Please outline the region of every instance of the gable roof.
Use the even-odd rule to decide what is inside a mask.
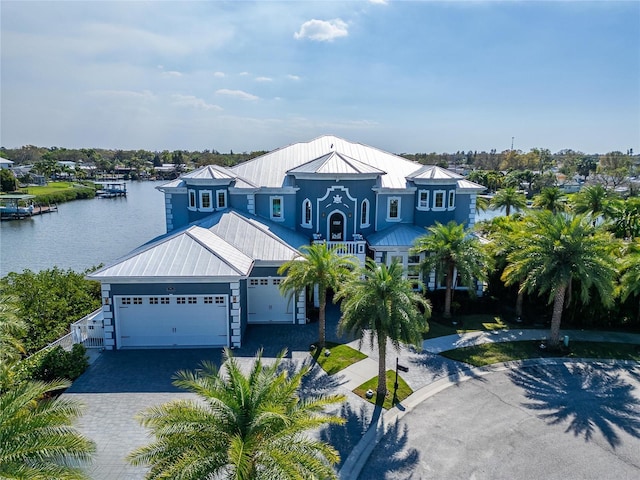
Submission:
[[[375,175],[385,174],[386,172],[343,154],[333,151],[290,170],[286,173],[294,174],[298,173],[313,174],[344,175],[376,174]]]
[[[407,179],[414,180],[455,180],[464,178],[464,177],[452,171],[433,165],[425,165],[414,172],[407,177]]]
[[[254,260],[214,233],[196,226],[191,226],[184,230],[170,235],[166,235],[139,248],[116,262],[88,275],[90,279],[103,280],[110,278],[151,279],[210,277],[240,277],[248,275],[253,265]]]
[[[198,226],[214,233],[248,256],[260,262],[284,262],[292,259],[299,254],[297,249],[301,246],[310,243],[306,237],[294,231],[271,222],[235,210],[231,209],[215,213],[198,222]]]
[[[308,142],[302,142],[283,147],[235,166],[231,170],[251,183],[263,187],[278,188],[284,186],[287,173],[300,166],[326,156],[333,152],[339,153],[342,159],[349,158],[357,161],[381,172],[381,188],[406,188],[406,177],[420,168],[420,164],[390,153],[359,143],[354,143],[332,135],[324,135]]]

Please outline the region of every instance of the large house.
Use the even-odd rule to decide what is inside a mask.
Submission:
[[[460,175],[436,166],[425,166],[369,146],[326,135],[308,142],[289,145],[230,168],[212,165],[200,168],[158,188],[164,193],[167,233],[89,276],[102,284],[105,349],[184,346],[240,346],[247,325],[257,323],[305,323],[307,319],[305,292],[300,292],[293,298],[281,295],[278,288],[282,278],[277,272],[279,266],[297,256],[301,246],[320,241],[340,246],[340,251],[355,255],[362,261],[368,256],[380,263],[402,262],[409,276],[417,276],[420,257],[408,253],[415,239],[436,221],[443,223],[453,220],[471,227],[474,223],[476,195],[485,188],[466,180]],[[430,288],[436,287],[434,275],[426,280]]]

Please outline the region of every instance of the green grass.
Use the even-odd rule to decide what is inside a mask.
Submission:
[[[520,341],[518,342],[506,342],[485,344],[442,352],[442,356],[476,366],[484,366],[504,362],[531,358],[552,357],[612,359],[640,361],[640,345],[608,342],[587,342],[577,341],[571,342],[568,349],[563,348],[560,352],[550,352],[539,349],[541,341]]]
[[[51,182],[44,186],[30,186],[26,188],[21,189],[22,192],[27,193],[33,195],[46,195],[52,193],[58,192],[66,189],[73,188],[73,182]]]
[[[476,331],[489,331],[514,328],[505,322],[501,316],[490,314],[472,314],[470,315],[462,315],[456,316],[451,319],[433,318],[429,321],[429,332],[425,334],[424,338],[426,339],[449,335],[466,333]],[[518,324],[517,328],[530,328],[532,327]],[[456,326],[452,324],[452,320],[458,322]]]
[[[357,362],[366,358],[366,355],[346,345],[327,342],[324,349],[317,349],[311,352],[313,357],[324,370],[327,374],[332,375]],[[324,351],[327,349],[331,351],[330,356],[325,356]]]
[[[401,402],[413,393],[413,391],[405,382],[399,374],[398,379],[398,390],[394,394],[395,370],[387,370],[386,374],[387,394],[381,407],[388,409],[392,408],[394,405]],[[354,393],[373,404],[377,404],[377,396],[375,392],[377,388],[377,375],[353,390]],[[371,399],[366,399],[366,393],[370,389],[375,393]]]

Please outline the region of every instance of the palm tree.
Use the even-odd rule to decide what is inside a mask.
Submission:
[[[640,237],[640,198],[629,198],[625,200],[616,200],[610,203],[607,212],[610,222],[609,228],[617,238],[621,238],[631,240]]]
[[[626,254],[623,258],[622,262],[621,271],[622,275],[620,280],[621,299],[624,303],[630,296],[639,298],[637,321],[640,325],[640,239],[628,244],[626,248]]]
[[[594,217],[604,214],[607,208],[608,196],[606,189],[600,184],[597,184],[586,187],[574,195],[572,201],[572,207],[574,212],[578,214],[588,214]]]
[[[224,372],[218,371],[214,364],[204,363],[201,370],[193,372],[178,372],[174,384],[197,395],[197,399],[175,401],[150,408],[138,416],[143,426],[150,428],[156,438],[155,442],[129,453],[128,460],[135,465],[149,465],[148,479],[176,479],[233,478],[238,480],[269,479],[312,479],[337,478],[331,465],[339,462],[339,454],[330,445],[310,437],[307,432],[327,424],[343,424],[344,419],[324,413],[325,407],[343,402],[344,397],[339,395],[322,396],[302,399],[299,394],[301,382],[310,369],[308,364],[291,376],[281,366],[284,351],[269,366],[263,363],[260,350],[249,372],[245,374],[229,350],[225,349]]]
[[[485,269],[488,259],[480,245],[478,239],[465,231],[464,225],[452,221],[445,225],[437,222],[426,230],[430,233],[417,238],[411,252],[415,254],[427,253],[421,264],[422,270],[428,273],[435,270],[438,283],[446,276],[446,283],[444,317],[451,318],[451,304],[454,275],[456,270],[461,279],[463,285],[468,286],[470,294],[474,293],[474,280],[482,281],[486,278]]]
[[[22,383],[0,395],[0,478],[15,479],[81,479],[90,478],[82,471],[82,465],[89,461],[95,449],[94,443],[80,434],[72,427],[72,421],[80,415],[80,409],[77,403],[65,397],[49,398],[52,392],[70,386],[68,381],[45,382],[33,381]]]
[[[0,369],[19,360],[25,352],[25,350],[20,338],[26,331],[26,325],[18,316],[19,311],[17,306],[15,297],[6,295],[0,294]]]
[[[512,208],[520,211],[526,207],[526,198],[524,194],[518,191],[513,187],[507,187],[499,190],[491,200],[491,207],[495,209],[504,208],[506,216],[509,216]]]
[[[510,217],[496,217],[486,224],[487,235],[490,240],[485,246],[488,255],[494,259],[495,267],[501,271],[503,271],[507,264],[507,256],[519,247],[519,238],[522,233],[522,228],[523,224],[522,217],[518,215]],[[516,316],[519,320],[522,316],[523,308],[524,292],[519,287],[516,302]]]
[[[326,310],[327,290],[332,289],[336,292],[342,283],[351,275],[353,270],[358,267],[358,261],[352,256],[340,256],[337,252],[338,247],[328,248],[326,243],[317,243],[301,247],[303,254],[285,263],[278,269],[278,273],[287,275],[279,287],[283,294],[294,294],[307,288],[311,290],[317,285],[318,289],[319,313],[319,345],[321,349],[324,345],[326,340]]]
[[[386,395],[386,348],[388,339],[397,350],[401,342],[421,346],[422,334],[428,327],[426,320],[431,315],[431,304],[412,289],[415,283],[404,278],[402,266],[395,261],[389,266],[376,264],[372,259],[368,259],[365,268],[361,269],[359,277],[355,277],[337,295],[343,300],[341,304],[342,317],[339,324],[339,332],[350,332],[359,337],[361,342],[369,334],[371,349],[374,344],[374,336],[377,341],[379,360],[377,399],[383,401]],[[423,312],[418,308],[422,306]]]
[[[566,196],[560,188],[554,186],[552,187],[544,187],[539,194],[534,197],[533,206],[539,208],[551,211],[553,213],[561,212],[565,210],[565,204]]]
[[[566,295],[572,282],[579,282],[581,302],[585,303],[589,302],[592,286],[598,292],[604,305],[611,305],[616,272],[611,254],[611,238],[600,229],[592,225],[590,217],[580,216],[570,217],[563,214],[555,214],[545,210],[526,218],[522,235],[519,236],[519,247],[507,256],[508,264],[501,277],[507,286],[521,281],[520,290],[528,293],[549,294],[549,303],[553,303],[553,311],[550,336],[550,347],[559,346],[559,332]]]

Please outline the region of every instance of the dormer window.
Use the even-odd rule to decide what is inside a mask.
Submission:
[[[284,219],[283,210],[283,196],[271,196],[270,199],[271,205],[271,209],[270,216],[272,220],[277,221],[281,221]]]
[[[444,210],[445,208],[445,191],[443,190],[438,190],[434,192],[433,210]]]
[[[212,194],[211,190],[203,190],[201,191],[200,192],[200,211],[213,211],[212,198]]]
[[[418,210],[429,210],[429,191],[427,190],[419,190],[418,195],[418,202],[417,206]]]
[[[227,207],[227,191],[225,190],[217,190],[216,193],[216,200],[217,204],[216,205],[218,209],[222,209]]]
[[[302,206],[302,226],[308,228],[312,227],[312,205],[310,199],[304,199]]]

